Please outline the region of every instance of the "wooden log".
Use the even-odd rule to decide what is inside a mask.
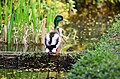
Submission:
[[[70,68],[72,63],[73,64],[76,62],[72,62],[75,60],[73,59],[71,59],[67,54],[61,55],[58,57],[55,56],[57,55],[52,55],[48,56],[47,54],[43,53],[39,52],[41,53],[30,52],[24,53],[20,52],[4,51],[0,51],[0,68],[3,69],[31,69],[29,68],[38,69],[44,69],[49,68],[54,70],[57,69],[63,69],[65,68],[66,70]]]

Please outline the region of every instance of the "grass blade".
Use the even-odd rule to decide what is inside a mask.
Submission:
[[[1,31],[2,19],[2,12],[1,1],[0,3],[0,31]]]
[[[9,8],[7,4],[8,3],[7,0],[5,2],[5,7],[4,5],[5,11],[4,10],[5,18],[5,25],[8,25],[8,16]]]
[[[10,25],[8,31],[8,44],[12,43],[11,42],[11,38],[13,26],[13,20],[14,22],[13,18],[14,18],[12,14],[10,20]]]

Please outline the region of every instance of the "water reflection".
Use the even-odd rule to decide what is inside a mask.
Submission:
[[[53,72],[49,71],[49,70],[45,72],[43,71],[35,71],[21,70],[17,70],[13,69],[15,70],[11,69],[1,69],[0,72],[0,79],[64,79],[66,73],[64,72]]]
[[[17,44],[13,45],[12,44],[10,45],[4,44],[6,43],[1,43],[0,46],[0,51],[12,51],[19,52],[17,51],[22,52],[27,52],[25,51],[30,52],[37,51],[41,51],[43,46],[39,45],[32,44],[28,45]]]
[[[48,73],[46,79],[64,79],[65,75],[65,72],[52,72],[48,71]]]

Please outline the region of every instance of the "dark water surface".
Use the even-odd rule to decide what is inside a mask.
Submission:
[[[38,43],[38,45],[32,44],[28,45],[18,44],[14,44],[8,45],[4,43],[0,43],[0,51],[10,51],[23,52],[28,52],[41,51],[43,46],[39,45]]]
[[[36,69],[35,71],[29,70],[30,71],[26,70],[22,70],[8,69],[0,69],[0,79],[64,79],[66,73],[64,72],[52,72],[48,71],[44,72],[45,71],[41,72],[43,71],[40,72],[40,71]]]

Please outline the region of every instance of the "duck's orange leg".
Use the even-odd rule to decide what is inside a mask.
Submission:
[[[58,56],[58,47],[56,50],[56,56]]]
[[[48,52],[48,56],[50,56],[50,52]]]

